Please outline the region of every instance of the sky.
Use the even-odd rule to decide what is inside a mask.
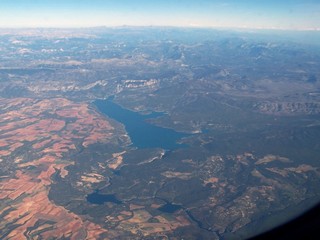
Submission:
[[[227,0],[223,1],[215,0],[0,0],[0,27],[4,28],[19,27],[82,27],[105,26],[169,26],[202,27],[243,28],[276,29],[309,30],[320,30],[320,0]]]

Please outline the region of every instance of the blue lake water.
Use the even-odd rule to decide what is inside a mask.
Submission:
[[[116,198],[116,196],[112,194],[100,194],[98,190],[93,193],[89,194],[86,198],[88,202],[95,204],[100,204],[98,205],[105,203],[105,202],[109,202],[117,204],[122,204],[122,202]]]
[[[182,206],[180,205],[178,205],[170,203],[166,203],[166,204],[162,206],[159,208],[157,209],[160,211],[166,213],[173,213],[182,208]]]
[[[185,147],[185,145],[176,143],[183,137],[189,136],[189,134],[177,132],[171,129],[161,127],[153,125],[145,121],[147,119],[158,117],[165,114],[159,113],[152,113],[147,115],[143,115],[133,111],[128,110],[123,108],[119,105],[113,102],[111,98],[106,100],[96,100],[94,103],[98,110],[109,117],[117,121],[123,123],[131,139],[133,146],[139,148],[162,148],[168,150],[173,150],[179,148]]]

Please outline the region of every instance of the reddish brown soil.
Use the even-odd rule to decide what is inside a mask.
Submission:
[[[0,158],[4,164],[9,164],[16,170],[11,175],[0,179],[0,204],[7,204],[0,212],[4,215],[0,226],[4,231],[7,224],[18,224],[14,230],[8,230],[10,234],[0,239],[24,239],[36,235],[44,239],[59,239],[65,237],[76,240],[83,239],[98,239],[100,235],[108,231],[82,217],[70,212],[62,207],[56,205],[49,200],[48,195],[52,182],[51,177],[59,169],[61,177],[65,177],[69,172],[64,168],[72,163],[68,157],[71,151],[77,151],[81,145],[86,147],[99,141],[108,141],[112,135],[113,128],[109,123],[86,104],[74,103],[66,99],[57,99],[37,100],[25,99],[0,99],[0,107],[1,111],[0,118]],[[51,224],[37,224],[40,220],[50,220]],[[33,171],[29,170],[32,165]],[[39,171],[34,171],[35,167]]]

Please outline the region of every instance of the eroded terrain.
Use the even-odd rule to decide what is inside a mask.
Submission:
[[[303,43],[283,32],[233,32],[207,29],[123,28],[116,29],[101,28],[74,30],[44,29],[8,30],[0,28],[0,239],[7,239],[242,239],[286,221],[305,210],[320,199],[319,143],[320,129],[320,45]],[[147,141],[139,141],[148,135]]]
[[[57,174],[64,179],[68,174],[67,167],[74,164],[75,157],[82,149],[99,142],[108,143],[117,137],[114,127],[104,118],[99,115],[86,104],[75,103],[61,98],[41,100],[24,98],[16,99],[1,99],[1,125],[0,129],[1,135],[1,180],[0,184],[1,214],[1,229],[0,233],[2,239],[19,239],[40,237],[44,239],[53,238],[67,238],[74,239],[95,238],[107,231],[89,220],[73,213],[49,200],[48,195],[52,182],[52,177]],[[89,181],[83,177],[82,182]]]

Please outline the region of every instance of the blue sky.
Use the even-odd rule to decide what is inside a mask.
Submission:
[[[120,26],[124,25],[145,26],[171,26],[216,27],[259,28],[294,29],[320,29],[320,0],[228,0],[224,1],[212,0],[101,0],[0,0],[0,27],[77,27],[100,26]]]

